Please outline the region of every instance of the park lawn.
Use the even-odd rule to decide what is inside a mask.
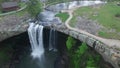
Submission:
[[[120,32],[120,17],[117,17],[114,15],[119,14],[120,14],[120,6],[117,6],[116,2],[110,2],[106,4],[99,7],[95,7],[91,6],[87,7],[80,7],[79,9],[75,10],[73,19],[71,20],[71,24],[70,25],[74,27],[77,21],[76,22],[76,18],[79,16],[86,17],[89,19],[95,20],[96,21],[100,24],[106,28],[110,30],[111,29],[113,29],[117,32],[108,33],[110,32],[103,30],[105,31],[101,30],[99,33],[99,37],[100,36],[107,38],[111,38],[120,39],[119,35],[120,37],[120,35],[116,34]]]
[[[68,19],[69,15],[69,14],[65,12],[63,13],[59,13],[54,16],[61,18],[59,19],[63,20],[61,21],[64,22]]]

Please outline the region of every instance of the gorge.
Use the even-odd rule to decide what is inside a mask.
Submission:
[[[85,33],[85,34],[73,29],[74,28],[69,29],[69,24],[67,27],[65,22],[65,24],[63,24],[58,18],[54,18],[54,15],[61,11],[62,10],[67,8],[67,9],[75,7],[77,2],[76,1],[74,2],[70,2],[70,6],[68,6],[69,8],[66,7],[65,3],[55,5],[47,7],[45,11],[49,14],[49,13],[52,14],[48,16],[44,15],[44,14],[47,14],[43,12],[43,13],[44,19],[34,22],[30,22],[30,24],[28,30],[29,38],[31,45],[31,50],[29,46],[28,50],[30,49],[29,54],[29,59],[28,59],[24,60],[18,59],[22,61],[17,63],[16,61],[14,62],[18,64],[17,65],[15,68],[51,68],[69,68],[69,66],[73,68],[77,68],[77,67],[73,65],[73,67],[69,65],[70,63],[71,58],[75,58],[71,56],[75,56],[76,58],[76,55],[74,55],[75,50],[76,50],[80,48],[81,51],[81,47],[85,48],[85,51],[87,51],[86,47],[85,45],[87,45],[88,49],[88,53],[87,54],[89,55],[84,54],[84,50],[82,53],[82,54],[85,59],[84,58],[81,62],[80,60],[80,65],[84,67],[83,68],[87,67],[86,62],[88,62],[87,58],[88,59],[92,60],[90,59],[92,58],[86,57],[90,55],[88,54],[89,53],[93,54],[95,51],[95,54],[97,54],[99,53],[103,58],[100,59],[103,60],[97,63],[100,64],[104,63],[106,64],[101,67],[104,68],[112,68],[112,66],[116,68],[119,68],[119,50],[111,47],[108,47],[110,46],[103,43],[105,42],[101,42],[101,39],[95,37]],[[74,44],[71,43],[72,47],[73,47],[72,50],[74,52],[69,51],[67,48],[66,40],[67,41],[68,41],[68,37],[69,35],[76,39],[78,43]],[[89,3],[85,1],[85,2],[83,1],[84,4],[82,5],[85,6],[92,5],[98,3],[102,3],[98,1],[94,2],[92,1]],[[62,9],[61,7],[57,8],[56,6],[62,6]],[[81,56],[79,55],[78,59],[80,59]],[[32,57],[30,56],[30,52],[33,52],[31,53]],[[82,46],[85,42],[87,44],[84,45]],[[22,59],[26,58],[27,57],[23,57]],[[27,61],[26,60],[31,60],[30,61],[25,62]],[[70,18],[71,17],[67,18],[70,19]],[[35,61],[37,62],[32,62]],[[33,63],[34,65],[31,64]],[[41,18],[40,16],[39,18]],[[24,38],[23,36],[22,38]],[[11,68],[13,68],[12,66]],[[77,5],[78,7],[78,4]],[[80,5],[81,7],[81,4]],[[27,41],[28,43],[28,40]],[[14,67],[14,64],[13,65]]]

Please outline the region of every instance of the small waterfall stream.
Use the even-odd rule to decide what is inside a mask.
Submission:
[[[57,34],[55,30],[56,29],[52,29],[50,30],[49,41],[49,51],[54,50],[52,51],[57,51],[56,44],[57,46]]]
[[[35,58],[41,58],[44,53],[43,42],[43,37],[42,39],[43,35],[43,26],[33,23],[30,23],[28,30],[28,33],[30,40],[32,51],[32,56]]]

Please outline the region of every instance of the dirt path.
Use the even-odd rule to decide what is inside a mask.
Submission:
[[[108,39],[102,38],[89,33],[84,31],[80,29],[74,28],[69,25],[71,18],[72,20],[74,10],[78,8],[78,7],[73,8],[75,9],[67,10],[62,10],[62,12],[67,12],[69,14],[69,18],[66,20],[65,24],[67,27],[67,28],[78,32],[89,36],[98,40],[111,47],[120,48],[120,40]]]

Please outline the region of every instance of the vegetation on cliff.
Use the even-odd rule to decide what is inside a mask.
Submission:
[[[66,41],[66,45],[68,49],[69,55],[70,63],[69,67],[72,68],[109,68],[105,66],[107,65],[103,64],[104,62],[105,64],[105,62],[100,55],[91,48],[88,46],[86,45],[88,44],[82,43],[82,45],[79,41],[78,43],[77,40],[71,37],[68,37],[68,40]],[[78,46],[78,48],[75,47]],[[78,45],[79,43],[79,47]]]
[[[9,63],[12,55],[13,50],[10,44],[10,46],[6,46],[6,45],[0,46],[0,67],[3,67],[3,65],[6,65],[6,63]],[[7,45],[9,45],[8,43]],[[1,44],[2,45],[2,44]]]

